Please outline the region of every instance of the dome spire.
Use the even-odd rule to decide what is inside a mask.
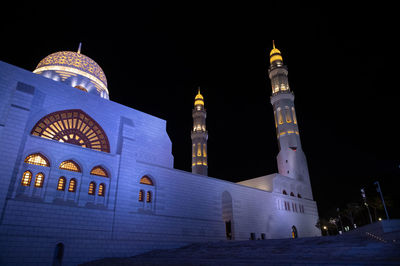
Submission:
[[[79,43],[79,44],[77,53],[80,54],[81,54],[81,50],[82,42]]]
[[[275,44],[273,39],[273,49],[275,49]]]

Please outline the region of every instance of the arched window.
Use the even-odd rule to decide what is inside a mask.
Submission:
[[[277,109],[277,113],[278,117],[277,115],[277,120],[280,125],[283,124],[283,116],[281,107],[278,107]]]
[[[287,192],[284,190],[281,192],[285,195],[287,195]]]
[[[65,177],[60,177],[58,181],[57,190],[61,191],[65,191],[66,179]]]
[[[103,167],[99,166],[95,166],[91,171],[90,174],[104,177],[109,177],[107,172]]]
[[[98,196],[100,196],[104,197],[105,195],[105,185],[106,184],[102,183],[99,185],[98,192]]]
[[[36,173],[35,182],[34,186],[37,187],[41,187],[39,188],[43,187],[44,178],[44,174],[42,173],[38,173],[37,175]]]
[[[95,195],[96,185],[96,183],[92,181],[89,185],[88,194],[91,195]]]
[[[56,141],[68,143],[79,146],[109,153],[110,149],[108,138],[104,131],[98,123],[83,111],[78,109],[73,109],[71,110],[66,110],[50,113],[38,121],[31,131],[31,134],[37,136],[48,139],[56,140]]]
[[[151,179],[147,176],[143,176],[140,180],[140,184],[153,185],[153,183]]]
[[[35,153],[30,155],[25,158],[24,162],[30,164],[37,165],[41,166],[50,167],[50,164],[47,158],[41,154],[39,153]]]
[[[290,196],[294,196],[293,197],[295,196],[293,192],[292,193],[291,191]]]
[[[147,191],[146,196],[146,202],[150,203],[152,200],[152,196],[151,191]]]
[[[197,156],[201,156],[201,143],[197,143]]]
[[[291,107],[292,111],[292,113],[294,124],[297,124],[297,121],[295,113],[295,108],[293,107]]]
[[[33,174],[29,171],[25,171],[22,176],[21,183],[22,186],[30,186],[32,175]]]
[[[299,194],[297,194],[298,199],[299,198],[301,198],[303,197]]]
[[[289,107],[287,106],[285,106],[285,111],[286,121],[287,123],[291,123],[292,121],[292,120]]]
[[[68,190],[70,192],[74,192],[76,191],[77,183],[76,179],[72,178],[73,179],[70,179]]]
[[[62,162],[59,167],[61,169],[62,169],[75,172],[81,172],[81,170],[78,164],[75,162],[71,160],[67,160],[67,161]]]
[[[139,192],[139,196],[138,200],[141,202],[145,201],[144,200],[144,190],[140,190]]]

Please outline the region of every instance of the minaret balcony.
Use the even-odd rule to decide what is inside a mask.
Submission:
[[[293,92],[289,90],[284,90],[286,91],[279,91],[275,93],[272,94],[270,98],[271,99],[271,103],[273,104],[278,101],[285,99],[288,99],[294,101],[294,94]]]
[[[207,138],[208,136],[208,132],[206,129],[205,131],[201,130],[196,130],[198,131],[192,131],[191,133],[191,137],[192,139],[199,138]]]

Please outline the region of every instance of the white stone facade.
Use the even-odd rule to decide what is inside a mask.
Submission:
[[[108,100],[90,94],[0,61],[0,153],[3,157],[0,161],[0,265],[52,264],[62,260],[62,265],[72,265],[105,257],[130,256],[153,249],[177,247],[193,242],[227,240],[227,227],[226,222],[230,221],[231,238],[235,240],[246,240],[253,236],[257,238],[291,238],[292,226],[296,226],[299,237],[320,235],[320,231],[315,227],[318,217],[316,204],[310,196],[311,189],[308,183],[278,174],[248,180],[237,184],[213,178],[173,169],[172,144],[166,132],[166,121]],[[65,110],[80,110],[89,116],[101,126],[108,138],[110,149],[109,153],[35,136],[31,132],[36,123],[48,114]],[[33,176],[40,172],[45,176],[41,187],[35,187],[33,177],[30,186],[21,186],[22,173],[29,170]],[[39,152],[48,159],[49,167],[24,163],[26,157]],[[67,184],[73,177],[77,182],[75,192],[56,190],[60,176],[65,177]],[[87,194],[90,182],[105,184],[105,196]],[[59,169],[60,163],[70,159],[79,165],[81,172],[75,172]],[[98,164],[107,171],[109,177],[96,176],[89,172]],[[138,201],[140,190],[151,193],[151,200]],[[154,185],[140,184],[142,176],[148,176]],[[59,248],[63,250],[62,258],[58,258]],[[281,194],[284,189],[288,195]]]

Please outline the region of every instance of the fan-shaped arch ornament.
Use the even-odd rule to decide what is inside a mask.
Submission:
[[[73,144],[79,146],[109,153],[110,149],[108,138],[104,131],[98,123],[83,111],[78,109],[74,109],[70,110],[66,110],[54,112],[47,115],[38,121],[31,131],[31,134],[37,136],[62,142]]]

